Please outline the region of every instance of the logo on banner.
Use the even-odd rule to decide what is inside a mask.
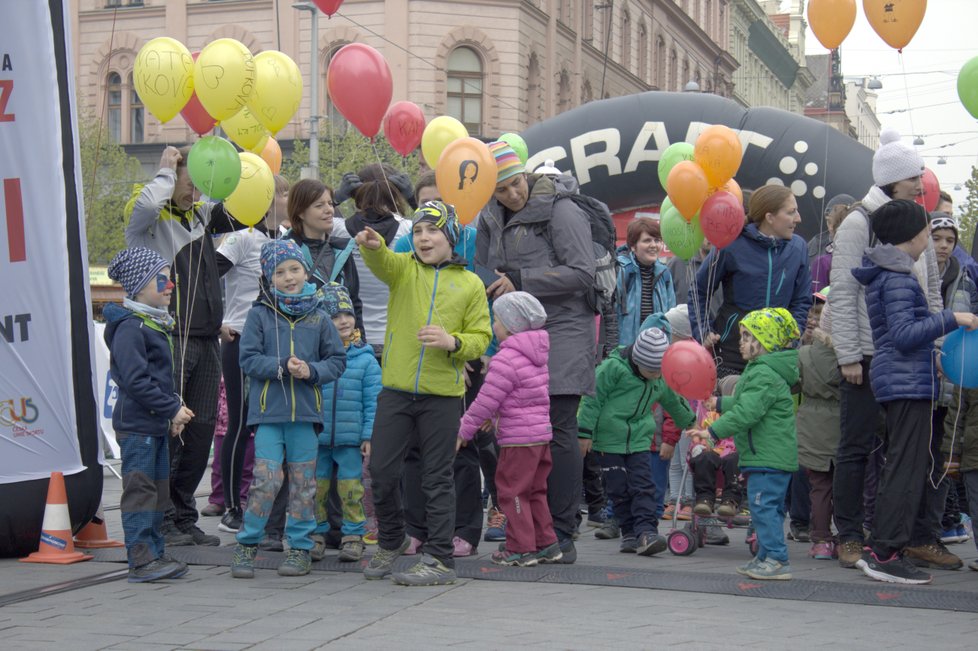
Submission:
[[[0,401],[0,426],[11,428],[15,437],[26,436],[38,436],[44,433],[43,429],[32,430],[28,426],[37,421],[39,417],[39,411],[33,402],[33,398],[27,397],[22,397],[18,399],[9,399]]]
[[[114,407],[118,400],[119,391],[118,387],[112,379],[110,372],[106,372],[106,377],[104,393],[103,413],[103,417],[107,419],[111,419],[113,413]]]

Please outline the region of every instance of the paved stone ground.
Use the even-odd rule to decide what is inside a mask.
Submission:
[[[231,580],[227,567],[194,566],[186,579],[156,584],[132,585],[122,580],[0,607],[0,649],[270,649],[361,648],[370,645],[409,649],[448,646],[487,649],[518,646],[552,648],[594,649],[621,644],[634,648],[693,643],[696,648],[810,648],[837,646],[848,649],[919,648],[968,645],[978,628],[974,613],[740,597],[678,591],[583,585],[490,581],[462,579],[454,587],[401,589],[386,581],[366,582],[356,573],[319,572],[295,580],[278,577],[273,570],[259,570],[254,581]],[[617,541],[597,541],[587,532],[578,541],[580,567],[651,569],[679,577],[729,572],[748,557],[742,530],[729,532],[736,542],[726,547],[707,547],[684,559],[667,554],[647,559],[617,553]],[[4,594],[121,569],[121,564],[90,562],[63,567],[29,565],[0,560],[0,591]],[[789,543],[796,577],[861,586],[874,585],[857,572],[806,558],[807,545]],[[937,572],[934,586],[913,589],[955,591],[970,599],[978,589],[978,572]],[[105,503],[118,504],[119,481],[106,476]],[[107,511],[110,535],[121,538],[118,510]],[[972,542],[951,548],[968,561],[978,556]],[[216,532],[217,518],[204,518],[201,524],[207,532]],[[486,556],[492,546],[485,542],[479,552]],[[227,544],[233,536],[220,534]]]

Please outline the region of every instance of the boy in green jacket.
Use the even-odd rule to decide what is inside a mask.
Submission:
[[[640,332],[633,345],[615,350],[596,370],[596,395],[583,397],[578,414],[580,447],[583,456],[593,449],[600,461],[606,490],[622,532],[621,551],[650,556],[666,549],[666,539],[658,534],[658,520],[656,516],[655,486],[652,475],[651,448],[656,426],[651,407],[658,402],[680,428],[688,427],[696,420],[687,402],[669,388],[661,377],[662,358],[670,343],[667,335],[656,327]]]
[[[404,456],[410,447],[420,449],[428,534],[420,561],[407,571],[393,574],[393,582],[404,585],[441,585],[455,583],[453,548],[455,496],[452,468],[465,391],[464,364],[483,355],[492,336],[485,287],[479,277],[465,268],[465,261],[452,254],[461,230],[453,208],[439,201],[425,203],[415,214],[412,230],[414,253],[393,253],[378,233],[367,226],[356,237],[364,263],[390,290],[382,364],[382,389],[378,397],[369,464],[378,530],[378,549],[364,569],[366,579],[380,579],[392,574],[392,564],[408,547],[402,508],[401,487]]]
[[[748,313],[740,323],[740,353],[748,363],[738,382],[734,397],[710,398],[706,406],[722,414],[707,430],[688,430],[687,435],[711,436],[715,439],[733,436],[739,455],[739,467],[747,477],[748,504],[758,540],[758,552],[755,558],[737,569],[738,573],[760,580],[769,579],[786,580],[791,578],[784,533],[785,499],[791,474],[798,469],[795,410],[791,389],[799,380],[798,351],[790,347],[800,338],[797,322],[785,308],[765,308]]]

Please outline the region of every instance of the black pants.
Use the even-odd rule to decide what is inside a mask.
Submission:
[[[944,437],[944,425],[948,407],[938,407],[932,411],[932,427],[931,452],[927,459],[927,468],[928,472],[921,514],[920,530],[915,530],[913,538],[915,544],[921,544],[939,541],[943,532],[943,520],[948,492],[941,479],[943,473],[944,457],[941,448]]]
[[[479,461],[486,492],[492,504],[498,506],[498,496],[495,481],[496,470],[498,462],[499,450],[494,432],[486,432],[478,431],[474,440],[477,446]]]
[[[583,467],[582,478],[585,501],[587,505],[589,517],[600,514],[607,504],[607,498],[603,483],[601,463],[594,451],[588,451],[583,460]],[[581,518],[579,510],[577,518],[578,524]]]
[[[942,532],[956,527],[961,524],[961,506],[965,499],[962,481],[948,476],[941,481],[940,488],[945,497],[944,508],[944,512],[941,519],[941,524]]]
[[[931,479],[937,480],[941,471],[940,437],[931,435],[935,417],[929,400],[898,400],[884,403],[886,418],[886,461],[880,479],[872,537],[872,548],[880,558],[886,558],[905,547],[934,542],[932,513],[937,512],[938,522],[943,506],[939,491],[931,485]],[[934,459],[934,477],[930,474],[931,454]],[[836,469],[836,478],[841,473]]]
[[[637,537],[645,533],[658,534],[658,521],[656,515],[656,488],[652,474],[650,451],[630,454],[597,453],[604,475],[604,484],[623,536],[632,536]]]
[[[415,445],[420,451],[422,472],[421,487],[425,500],[425,523],[428,536],[422,551],[440,560],[449,567],[454,567],[452,540],[455,526],[455,500],[453,464],[462,404],[461,398],[426,395],[415,395],[384,388],[379,395],[369,463],[380,547],[389,550],[397,549],[404,540],[405,528],[401,490],[404,459],[409,448]]]
[[[246,425],[248,406],[247,395],[244,391],[244,376],[241,370],[239,361],[240,335],[235,334],[230,342],[223,343],[221,347],[222,367],[225,386],[228,420],[227,430],[221,450],[221,471],[224,494],[224,503],[230,508],[236,507],[239,503],[235,497],[240,495],[246,445],[252,430]]]
[[[791,524],[807,528],[810,526],[811,510],[810,486],[805,468],[801,467],[793,473],[789,484],[786,508],[789,514]]]
[[[866,465],[872,451],[880,443],[877,434],[881,410],[870,385],[869,370],[871,358],[865,356],[862,362],[863,376],[861,385],[851,384],[843,379],[840,386],[840,415],[841,435],[836,457],[833,485],[834,517],[840,542],[852,540],[863,542],[863,493]]]
[[[693,475],[694,492],[697,500],[706,498],[713,501],[715,497],[717,485],[717,472],[722,469],[724,480],[721,501],[734,501],[739,507],[742,497],[742,492],[738,480],[738,467],[739,455],[735,452],[722,457],[713,450],[704,450],[690,461]]]
[[[551,395],[550,415],[553,437],[550,444],[553,464],[548,481],[548,501],[556,534],[560,540],[571,538],[578,525],[577,519],[582,491],[582,459],[578,442],[577,412],[581,397],[577,395]]]

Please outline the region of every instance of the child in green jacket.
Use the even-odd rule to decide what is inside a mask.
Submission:
[[[659,403],[680,428],[688,427],[696,420],[687,402],[667,386],[661,376],[662,357],[669,345],[669,337],[658,328],[650,328],[641,332],[632,345],[614,351],[596,370],[596,395],[583,397],[578,414],[579,439],[582,455],[593,449],[600,461],[607,494],[621,529],[621,551],[650,556],[666,549],[666,541],[658,532],[656,489],[652,474],[651,445],[656,426],[652,411],[653,404]]]
[[[740,573],[758,580],[771,579],[788,580],[791,576],[784,533],[785,498],[792,473],[798,470],[796,424],[792,388],[799,380],[798,351],[790,347],[800,338],[797,322],[785,308],[764,308],[749,313],[740,321],[740,351],[747,364],[738,382],[734,397],[710,398],[706,407],[722,414],[707,430],[688,430],[689,435],[711,436],[716,439],[733,436],[739,455],[739,467],[747,477],[748,504],[757,534],[759,550],[756,557],[736,570]]]

